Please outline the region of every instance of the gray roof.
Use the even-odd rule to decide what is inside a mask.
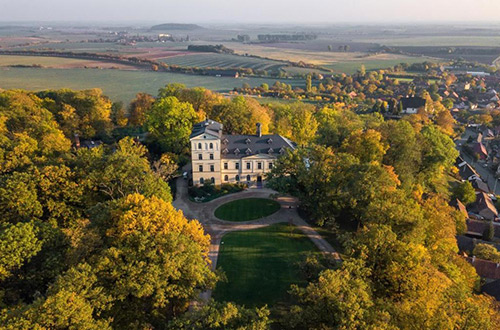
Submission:
[[[200,135],[205,133],[220,137],[222,136],[222,133],[223,125],[219,123],[208,119],[204,121],[193,125],[192,134],[191,132],[190,138]]]
[[[222,135],[221,157],[224,159],[236,159],[258,154],[266,154],[274,156],[277,156],[281,154],[287,149],[295,149],[296,145],[286,138],[280,135],[275,134],[271,135],[263,135],[260,137],[256,135]]]

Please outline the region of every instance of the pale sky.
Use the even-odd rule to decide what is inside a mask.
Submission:
[[[261,22],[272,23],[292,23],[381,22],[385,23],[398,22],[458,22],[462,21],[473,22],[500,22],[500,0],[0,0],[0,22],[17,21],[102,21],[106,22],[143,21],[193,23],[257,23]]]

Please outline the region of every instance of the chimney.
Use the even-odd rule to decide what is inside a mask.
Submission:
[[[256,125],[257,127],[256,131],[256,135],[259,137],[262,137],[262,134],[261,123],[257,123]]]

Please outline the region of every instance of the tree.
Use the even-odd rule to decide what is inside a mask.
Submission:
[[[321,273],[318,280],[308,284],[307,288],[292,287],[292,293],[297,297],[299,304],[292,307],[286,321],[286,328],[293,329],[368,329],[372,323],[370,310],[374,304],[371,297],[370,287],[366,279],[368,272],[361,262],[351,261],[345,261],[340,270],[327,270]]]
[[[231,134],[255,134],[256,130],[256,124],[260,122],[261,126],[262,134],[266,134],[269,130],[269,127],[271,123],[271,118],[269,109],[261,105],[255,100],[249,98],[245,98],[241,96],[237,96],[230,101],[225,101],[214,106],[211,115],[211,119],[221,122],[224,126],[226,133]]]
[[[269,311],[266,307],[250,309],[230,303],[223,303],[211,301],[211,302],[200,307],[199,309],[189,312],[173,321],[168,325],[168,329],[177,330],[202,330],[206,329],[215,330],[263,330],[270,329]]]
[[[40,251],[41,247],[41,243],[37,237],[37,229],[32,222],[25,223],[21,222],[14,225],[12,224],[0,224],[0,282],[10,276],[12,271],[20,268],[23,264]]]
[[[177,171],[179,167],[174,159],[175,159],[175,155],[171,154],[163,154],[159,160],[153,162],[152,166],[155,174],[163,180],[167,182],[171,180]]]
[[[308,144],[314,140],[316,136],[316,132],[318,128],[318,123],[315,118],[313,113],[306,108],[298,108],[291,114],[291,125],[292,137],[293,141],[300,145],[304,146]]]
[[[133,126],[143,126],[145,122],[147,113],[151,108],[155,101],[154,97],[148,94],[144,93],[138,93],[135,98],[130,104],[129,109],[129,116],[128,123]]]
[[[469,205],[476,201],[476,196],[475,191],[472,185],[469,181],[465,181],[458,184],[452,189],[453,197],[455,199],[457,199],[461,201],[465,205]]]
[[[474,248],[472,254],[478,258],[500,263],[500,253],[494,246],[489,244],[479,243]]]
[[[85,150],[79,151],[76,167],[76,171],[82,178],[83,184],[89,188],[86,192],[87,198],[93,203],[119,199],[133,193],[140,193],[147,197],[155,196],[166,201],[171,201],[172,198],[168,184],[159,177],[154,174],[146,157],[147,149],[130,138],[126,138],[119,141],[116,151],[106,153],[102,150]]]
[[[111,119],[114,125],[121,127],[123,127],[127,125],[128,120],[126,116],[125,110],[122,102],[115,102],[112,104],[111,111]]]
[[[369,129],[365,131],[360,130],[352,132],[350,136],[345,140],[342,146],[343,151],[347,152],[355,156],[363,163],[375,162],[382,163],[382,160],[388,148],[389,147],[382,142],[382,137],[379,132],[372,129]]]
[[[306,78],[306,91],[307,93],[311,93],[312,91],[312,75],[310,74],[308,74]]]
[[[160,146],[162,150],[168,152],[181,153],[186,152],[189,141],[189,136],[191,132],[192,126],[199,119],[191,104],[184,102],[180,102],[176,97],[168,96],[169,97],[160,98],[156,100],[151,109],[147,114],[145,125],[151,136]]]
[[[155,197],[147,198],[137,193],[113,202],[97,218],[106,233],[104,240],[105,248],[91,260],[95,271],[107,294],[114,298],[110,310],[104,314],[113,317],[113,328],[128,328],[134,324],[151,325],[155,328],[171,319],[177,314],[185,311],[190,301],[196,298],[200,291],[213,287],[215,276],[210,270],[208,255],[210,240],[198,221],[188,221],[180,211],[175,210],[171,204]]]
[[[105,138],[109,136],[112,127],[111,118],[111,113],[112,103],[109,98],[103,95],[102,90],[98,89],[94,89],[82,91],[74,91],[67,89],[52,91],[45,91],[37,93],[40,98],[44,99],[45,106],[53,113],[57,121],[62,123],[62,128],[66,137],[72,137],[75,133],[79,134],[81,138],[87,139],[94,138]],[[68,117],[68,109],[74,109],[74,112],[70,112]],[[76,131],[69,130],[76,126]],[[76,121],[76,123],[70,123],[70,121]]]
[[[364,77],[366,74],[366,69],[364,64],[362,64],[359,71],[359,75]]]

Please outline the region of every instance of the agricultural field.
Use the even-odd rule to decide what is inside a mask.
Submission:
[[[0,67],[17,66],[40,66],[46,68],[59,68],[63,69],[76,68],[96,68],[107,69],[112,68],[124,70],[135,70],[137,69],[133,66],[102,61],[97,61],[81,59],[53,57],[37,56],[22,56],[0,55]]]
[[[203,53],[192,53],[179,56],[174,56],[166,58],[160,60],[170,65],[175,65],[183,67],[197,67],[201,68],[210,67],[214,68],[215,67],[227,69],[232,68],[246,68],[256,70],[276,71],[287,65],[281,62],[257,58],[240,56],[227,54]]]
[[[309,253],[319,253],[312,241],[295,227],[284,224],[275,225],[255,230],[228,233],[224,236],[220,247],[217,268],[223,271],[227,277],[227,282],[219,282],[213,293],[214,299],[220,301],[233,301],[238,304],[243,304],[249,307],[253,306],[272,305],[289,302],[289,296],[287,292],[292,284],[305,284],[299,269],[299,265]]]
[[[380,38],[374,37],[367,39],[358,39],[359,42],[375,43],[388,46],[434,46],[441,47],[458,46],[481,47],[481,46],[488,47],[500,47],[500,36],[477,36],[469,35],[467,36],[463,35],[433,36],[431,35],[423,36],[413,35],[415,36],[395,37],[390,38],[384,37]]]
[[[366,57],[368,58],[353,59],[349,61],[338,62],[330,64],[325,65],[325,67],[332,69],[336,72],[342,72],[347,74],[351,74],[355,73],[360,69],[361,65],[364,65],[366,70],[375,70],[384,69],[388,68],[393,67],[401,63],[409,63],[407,64],[421,63],[426,61],[431,62],[435,62],[439,60],[423,57],[410,57],[384,58],[376,59],[373,57]]]
[[[279,79],[255,78],[237,78],[204,76],[175,73],[144,71],[107,70],[89,69],[49,69],[27,68],[0,68],[0,88],[7,89],[16,88],[30,90],[38,90],[68,88],[78,90],[94,88],[100,88],[114,101],[121,101],[126,104],[130,102],[138,92],[145,92],[156,95],[159,88],[169,83],[181,83],[189,87],[200,86],[218,92],[228,92],[247,83],[254,87],[266,83],[270,85],[274,84]],[[293,86],[298,85],[303,86],[305,81],[299,80],[284,80]]]
[[[309,63],[333,69],[338,72],[348,73],[352,73],[359,69],[363,63],[367,69],[381,69],[393,66],[402,63],[419,63],[427,61],[432,61],[433,59],[426,57],[416,57],[394,54],[373,54],[362,52],[345,52],[311,51],[302,49],[280,48],[258,45],[232,44],[228,47],[233,47],[239,53],[251,53],[263,57],[278,60]]]

